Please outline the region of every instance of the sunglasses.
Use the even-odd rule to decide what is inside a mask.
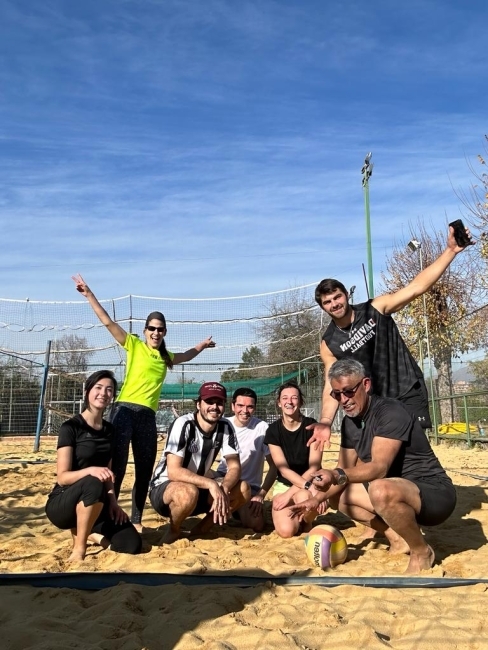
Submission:
[[[165,327],[160,327],[152,326],[148,325],[146,328],[148,331],[153,332],[157,331],[159,333],[163,333],[167,330],[166,329]]]
[[[347,398],[353,398],[362,382],[362,378],[353,388],[341,390],[331,390],[330,394],[335,400],[340,401],[343,394]]]

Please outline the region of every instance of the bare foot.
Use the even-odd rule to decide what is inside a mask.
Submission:
[[[144,526],[141,524],[143,523],[133,523],[133,525],[136,530],[139,534],[142,534],[144,531]]]
[[[191,529],[190,533],[190,537],[198,537],[207,534],[210,530],[214,524],[213,519],[213,514],[211,513],[205,516],[202,520]]]
[[[405,572],[407,574],[417,574],[424,570],[431,569],[435,562],[435,554],[432,548],[428,544],[426,547],[425,552],[420,553],[410,553],[410,558],[408,566]]]
[[[77,549],[73,548],[72,552],[67,561],[70,562],[77,562],[84,561],[86,554],[86,549]]]
[[[374,529],[369,527],[364,526],[364,529],[362,533],[357,539],[359,543],[363,541],[367,541],[376,537],[377,535],[380,536],[380,533]]]
[[[389,553],[393,555],[398,554],[410,554],[410,548],[405,540],[399,535],[391,529],[387,529],[384,534],[390,544],[389,549]]]

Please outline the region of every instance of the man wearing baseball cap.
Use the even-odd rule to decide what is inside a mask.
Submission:
[[[161,516],[170,518],[170,529],[164,541],[170,543],[179,538],[183,521],[190,516],[205,513],[205,517],[191,530],[192,536],[207,533],[214,523],[221,525],[225,524],[232,511],[244,505],[250,498],[250,487],[240,479],[241,470],[237,440],[233,427],[223,416],[227,394],[224,386],[216,382],[206,382],[200,387],[195,412],[178,417],[171,426],[161,459],[155,470],[150,487],[150,500],[153,507]],[[219,453],[226,459],[228,470],[223,479],[215,479],[211,467]]]

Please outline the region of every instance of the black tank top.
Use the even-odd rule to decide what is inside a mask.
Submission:
[[[424,398],[428,415],[427,393],[422,372],[405,344],[391,315],[383,315],[373,307],[370,301],[351,306],[355,316],[352,325],[346,329],[339,328],[332,320],[324,334],[323,338],[333,356],[337,359],[352,357],[361,362],[372,381],[372,392],[378,396],[399,399],[410,394],[416,384],[420,384],[418,388]]]

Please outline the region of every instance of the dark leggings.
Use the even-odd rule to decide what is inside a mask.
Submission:
[[[132,501],[131,522],[140,525],[157,453],[157,433],[155,415],[153,410],[143,406],[124,402],[116,403],[111,419],[116,431],[112,462],[112,470],[115,475],[115,491],[118,498],[125,474],[128,461],[130,443],[132,447],[135,469],[135,480],[132,491]]]
[[[120,553],[136,554],[140,553],[142,546],[142,541],[141,537],[132,524],[128,522],[117,524],[110,518],[108,501],[103,482],[92,476],[87,476],[72,484],[63,488],[58,486],[49,497],[46,506],[46,514],[49,520],[57,527],[61,529],[75,529],[77,525],[76,512],[77,505],[82,501],[86,507],[102,502],[103,508],[93,527],[92,532],[103,535],[110,543],[111,550]]]

